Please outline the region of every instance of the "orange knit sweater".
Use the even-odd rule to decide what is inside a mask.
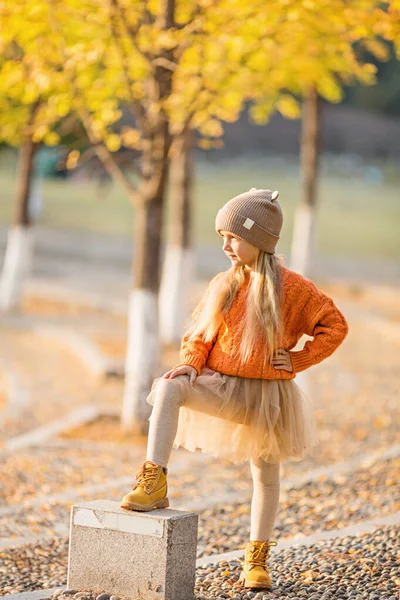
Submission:
[[[284,338],[283,349],[290,352],[293,370],[278,369],[268,364],[263,369],[262,362],[263,354],[268,351],[262,338],[255,346],[251,357],[246,363],[233,356],[233,348],[237,347],[240,340],[239,321],[245,310],[245,291],[250,281],[250,274],[239,290],[213,341],[205,344],[201,336],[189,341],[187,333],[183,336],[180,353],[181,364],[174,366],[191,365],[200,373],[202,368],[206,366],[223,374],[251,378],[276,379],[292,379],[300,372],[320,362],[333,353],[342,342],[348,333],[348,325],[346,319],[336,306],[331,298],[323,293],[311,280],[281,265],[283,273],[283,291],[284,299],[283,310]],[[213,284],[221,274],[220,272],[210,283],[201,301],[193,312],[192,318],[195,319],[201,310]],[[303,334],[313,336],[314,340],[308,340],[301,351],[291,351]]]

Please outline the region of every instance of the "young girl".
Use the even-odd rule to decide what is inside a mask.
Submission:
[[[121,508],[144,511],[170,506],[167,496],[167,468],[172,447],[194,451],[198,448],[217,457],[224,457],[235,463],[249,461],[253,484],[250,540],[245,550],[244,567],[240,577],[246,587],[268,588],[272,585],[267,563],[270,547],[278,542],[270,540],[278,507],[280,486],[280,462],[291,457],[301,458],[318,440],[312,404],[294,380],[296,374],[318,363],[333,353],[348,334],[347,322],[332,300],[309,279],[283,266],[274,251],[284,222],[277,191],[253,188],[228,201],[216,215],[216,230],[223,239],[223,250],[232,262],[231,268],[214,277],[192,316],[192,323],[183,337],[179,364],[154,381],[147,402],[152,406],[146,460],[136,476],[136,484],[122,500]],[[304,333],[313,337],[299,352],[291,350]]]

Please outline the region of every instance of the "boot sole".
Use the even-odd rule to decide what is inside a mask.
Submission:
[[[166,498],[161,500],[156,501],[152,504],[148,505],[142,505],[129,502],[124,502],[120,504],[120,507],[130,510],[137,511],[150,511],[154,509],[160,508],[164,508],[169,507],[169,500],[170,499]]]
[[[257,589],[271,589],[272,587],[272,583],[268,583],[264,582],[264,583],[260,582],[248,581],[243,571],[242,571],[239,578],[239,581],[244,583],[245,587]]]

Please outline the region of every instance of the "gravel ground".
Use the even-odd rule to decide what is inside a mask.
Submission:
[[[300,488],[281,491],[278,512],[273,533],[274,539],[290,537],[296,535],[310,535],[322,530],[342,529],[354,523],[393,513],[400,510],[400,484],[398,476],[400,469],[400,459],[377,463],[368,469],[362,469],[346,475],[337,475],[325,481],[308,483]],[[250,524],[251,495],[246,503],[224,504],[200,512],[198,546],[198,556],[227,552],[235,548],[244,548],[249,538]]]
[[[400,509],[400,484],[399,480],[400,458],[377,462],[366,468],[344,475],[336,475],[326,480],[309,483],[300,487],[281,491],[279,508],[273,534],[277,539],[296,535],[308,535],[323,530],[341,529],[357,522],[380,516],[392,514]],[[251,498],[251,485],[249,481],[247,499],[234,503],[224,503],[199,511],[198,557],[225,552],[244,547],[249,539]],[[63,526],[68,532],[70,508],[74,502],[51,502],[32,508],[27,501],[14,515],[4,515],[0,517],[0,540],[35,535],[54,535],[56,527]],[[169,480],[169,491],[170,507],[177,507],[189,497],[201,501],[201,496],[196,492],[197,478]],[[106,498],[117,502],[128,489],[120,485],[105,492],[83,494],[75,501],[86,501]],[[202,489],[205,503],[213,488],[207,484],[206,490]],[[204,473],[202,480],[206,481]]]
[[[237,581],[242,567],[240,560],[225,561],[212,565],[206,565],[197,569],[196,592],[196,600],[231,598],[237,600],[252,598],[260,599],[275,598],[283,598],[317,600],[340,599],[397,600],[400,589],[400,572],[398,560],[398,544],[400,527],[380,527],[374,533],[351,537],[338,538],[317,543],[312,546],[295,547],[272,553],[268,562],[273,586],[271,590],[255,593],[244,590],[242,584]]]
[[[30,331],[12,330],[0,325],[0,355],[3,359],[3,367],[18,376],[20,383],[29,393],[29,404],[19,413],[0,421],[0,443],[44,424],[61,418],[82,405],[115,406],[116,399],[122,396],[122,383],[114,378],[101,382],[89,372],[74,355],[60,342],[52,341]]]
[[[372,533],[321,541],[311,546],[298,546],[279,551],[279,546],[272,550],[268,562],[272,583],[272,589],[259,591],[246,588],[238,580],[242,565],[241,559],[225,560],[196,568],[195,599],[200,600],[241,600],[279,598],[298,600],[302,599],[315,600],[351,599],[358,600],[398,600],[400,589],[400,570],[398,560],[398,543],[400,532],[400,526],[387,526],[378,528]],[[2,576],[4,594],[37,589],[39,580],[41,589],[67,585],[68,537],[48,540],[39,548],[28,545],[0,553],[0,572]],[[69,590],[61,595],[59,589],[51,596],[60,600],[83,599],[85,593],[88,600],[97,598],[84,590]],[[104,596],[100,600],[109,600]]]
[[[332,356],[303,373],[307,378],[308,394],[314,406],[320,442],[302,462],[305,469],[335,463],[379,447],[386,448],[397,442],[400,419],[399,403],[400,375],[397,358],[400,354],[400,336],[388,335],[384,332],[380,336],[368,328],[368,320],[362,322],[363,314],[346,300],[348,308],[341,306],[348,318],[351,333]],[[24,387],[29,390],[30,402],[20,415],[0,422],[0,442],[64,415],[82,404],[91,404],[112,408],[120,405],[123,388],[122,380],[111,379],[100,381],[84,368],[78,359],[60,342],[54,342],[30,331],[12,330],[0,321],[0,355],[7,358],[3,367],[16,374]],[[87,333],[99,331],[98,315],[90,319],[81,315],[81,329]],[[121,441],[115,425],[100,431],[101,440]],[[165,367],[169,366],[175,362],[178,354],[169,348],[164,357]],[[100,336],[104,340],[105,330],[112,331],[113,319],[104,317],[106,323]],[[115,332],[110,337],[111,348],[115,342]],[[115,329],[121,331],[121,324],[117,319]],[[76,433],[85,437],[85,430]],[[86,436],[92,435],[88,428]],[[79,319],[74,325],[78,328]]]
[[[0,575],[7,578],[4,593],[65,585],[68,539],[59,536],[68,529],[70,508],[73,502],[105,498],[117,501],[129,488],[118,484],[95,494],[87,488],[118,478],[134,476],[145,458],[146,439],[122,440],[117,420],[110,418],[79,428],[44,446],[0,453],[0,536],[3,540],[39,536],[41,541],[0,552]],[[350,335],[331,357],[307,371],[308,393],[314,405],[320,442],[302,461],[293,460],[282,463],[281,480],[305,474],[315,468],[331,465],[397,444],[400,421],[399,403],[400,375],[397,358],[400,354],[400,339],[384,330],[381,336],[362,321],[363,314],[352,306],[339,303],[349,320]],[[19,327],[14,330],[0,323],[0,354],[7,358],[1,366],[16,374],[20,383],[29,391],[30,403],[20,414],[0,423],[0,442],[64,415],[85,403],[114,409],[122,397],[122,381],[113,379],[102,382],[92,376],[64,346]],[[280,597],[321,599],[342,598],[398,600],[400,576],[381,569],[386,549],[389,555],[399,528],[390,528],[373,535],[317,544],[314,548],[289,550],[271,554],[271,564],[278,588],[273,597],[264,591],[258,598]],[[363,520],[399,511],[399,458],[361,467],[351,473],[321,478],[298,489],[282,490],[274,534],[275,539],[308,534],[326,529],[339,529]],[[189,498],[201,501],[213,494],[240,493],[241,501],[220,504],[200,512],[198,557],[245,547],[248,539],[252,483],[249,464],[237,465],[196,452],[182,450],[172,452],[168,482],[171,506],[182,504]],[[238,561],[199,570],[195,599],[228,598],[248,600],[254,596],[235,587]],[[114,331],[108,344],[104,332],[110,321],[100,331],[101,315],[73,315],[62,317],[96,338],[103,351],[111,356],[121,348]],[[312,589],[319,577],[309,573],[306,588],[299,585],[307,572],[322,569],[320,559],[325,554],[332,573],[321,572],[321,581],[331,580],[323,594]],[[51,494],[76,492],[75,500],[51,500]],[[389,312],[389,302],[380,315],[398,325],[398,315]],[[171,348],[163,359],[173,365],[175,356]],[[48,501],[34,505],[35,498],[48,495]],[[13,506],[17,512],[1,516],[1,511]],[[374,561],[370,570],[364,558]],[[54,319],[61,318],[56,306]],[[216,581],[220,576],[227,586]],[[347,565],[352,571],[346,576]]]
[[[400,337],[380,335],[370,331],[360,319],[350,316],[349,321],[351,333],[333,355],[328,359],[301,374],[307,376],[308,392],[315,409],[320,439],[320,443],[309,456],[311,460],[326,464],[366,451],[371,447],[391,445],[396,438],[400,421],[400,413],[398,407],[400,380],[397,358],[400,352]],[[102,439],[122,441],[115,423],[109,423],[109,427],[100,428],[98,433]],[[75,435],[87,437],[93,434],[93,428],[77,431]],[[177,357],[170,349],[168,353],[168,362],[172,364]],[[337,441],[335,445],[331,444],[333,433]],[[111,405],[115,406],[115,395]],[[100,396],[105,394],[100,390]]]
[[[0,455],[2,466],[0,497],[0,507],[15,506],[22,502],[26,506],[38,496],[47,495],[75,490],[78,498],[80,487],[97,485],[121,477],[132,477],[132,485],[146,455],[146,442],[139,446],[127,446],[94,444],[69,448],[56,448],[51,445],[18,450]],[[222,466],[204,453],[193,453],[182,450],[175,450],[169,464],[171,469],[169,483],[175,497],[195,493],[198,486],[198,477],[206,477],[212,464],[216,469]],[[180,476],[174,475],[174,464],[183,460],[186,464],[186,468]],[[248,465],[245,470],[250,478],[250,471]],[[243,489],[243,485],[236,485],[236,489]],[[214,483],[217,476],[216,471],[213,476]]]

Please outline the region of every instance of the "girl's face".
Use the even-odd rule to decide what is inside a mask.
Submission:
[[[250,269],[253,269],[259,253],[259,248],[230,232],[221,230],[220,233],[224,240],[223,246],[222,248],[224,252],[230,259],[233,265],[238,266],[245,266]]]

